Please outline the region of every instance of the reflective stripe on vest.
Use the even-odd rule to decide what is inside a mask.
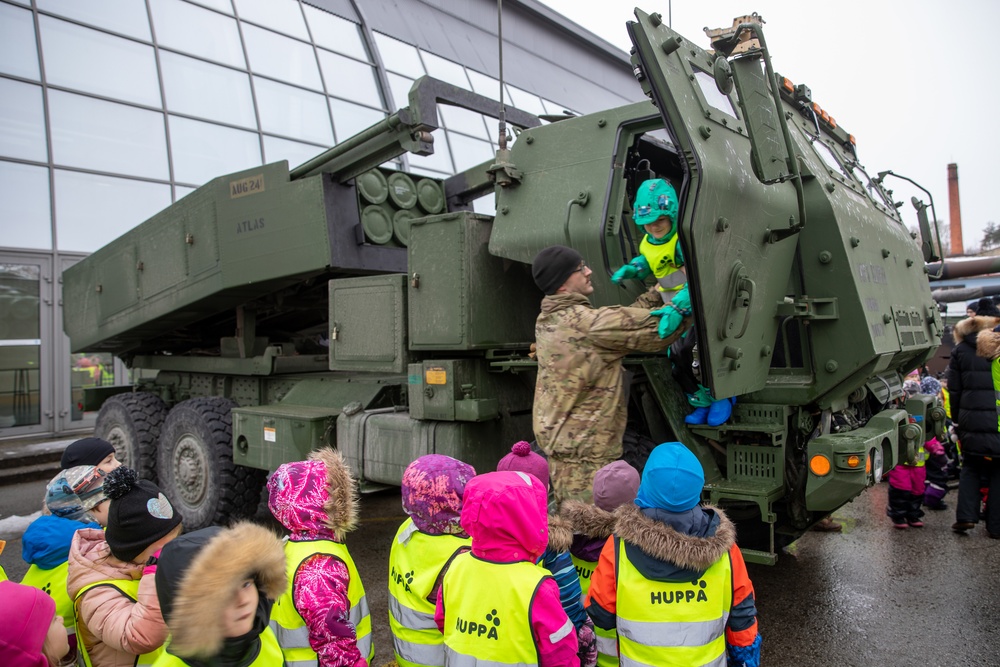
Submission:
[[[271,667],[282,665],[283,659],[281,649],[270,627],[266,627],[260,636],[260,649],[257,656],[247,667]],[[151,667],[189,667],[183,659],[164,650],[162,654]]]
[[[676,251],[679,237],[675,234],[668,242],[657,245],[650,242],[646,234],[642,239],[639,250],[641,255],[645,258],[657,280],[659,291],[664,292],[675,291],[679,289],[687,282],[686,275],[681,269],[683,263],[677,262]]]
[[[547,570],[531,562],[495,563],[482,560],[468,552],[455,557],[443,580],[441,593],[445,612],[444,628],[445,664],[449,667],[535,667],[538,663],[538,655],[530,623],[530,604],[541,582],[552,578]],[[567,621],[571,633],[573,626]]]
[[[371,635],[371,621],[363,584],[346,545],[328,540],[311,541],[289,541],[285,542],[286,572],[290,585],[272,607],[270,625],[282,650],[288,667],[304,667],[318,665],[318,657],[309,644],[309,630],[293,603],[293,593],[295,577],[301,564],[314,555],[330,555],[342,561],[349,570],[348,598],[350,604],[349,621],[355,628],[358,650],[371,663],[374,653]]]
[[[56,614],[62,616],[69,635],[74,635],[76,631],[74,604],[67,591],[68,560],[56,567],[48,570],[43,569],[34,564],[29,567],[21,583],[41,590],[53,598],[56,606]]]
[[[730,558],[728,552],[718,560],[695,582],[662,582],[646,579],[628,559],[624,541],[616,539],[619,544],[617,551],[617,623],[622,666],[663,665],[689,665],[726,667],[725,629],[732,603],[732,578]]]
[[[137,602],[140,580],[104,580],[83,586],[77,593],[74,599],[74,607],[77,636],[78,661],[82,658],[83,664],[87,667],[93,667],[85,643],[85,638],[89,635],[94,636],[81,621],[80,606],[82,602],[82,596],[88,591],[99,586],[107,586],[117,590],[134,603]],[[153,665],[164,652],[164,648],[162,645],[148,653],[137,656],[133,667],[147,667]],[[82,626],[87,632],[83,634],[79,633]]]
[[[411,519],[406,519],[399,528],[392,543],[389,561],[389,621],[393,639],[396,662],[402,667],[439,667],[444,665],[443,637],[434,620],[435,604],[428,599],[442,569],[460,548],[471,544],[471,539],[448,535],[429,535],[418,530]]]
[[[598,652],[597,663],[599,667],[614,667],[619,664],[617,638],[617,633],[615,629],[606,630],[595,625],[594,630],[597,640],[597,648]],[[579,558],[571,553],[571,557],[579,577],[582,591],[582,597],[581,602],[586,606],[584,602],[590,587],[593,573],[597,566],[597,562],[584,560]]]

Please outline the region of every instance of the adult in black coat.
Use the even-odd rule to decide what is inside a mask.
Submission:
[[[952,414],[962,451],[962,469],[960,475],[954,530],[961,533],[974,528],[979,518],[980,496],[979,490],[984,476],[988,476],[995,491],[990,493],[987,511],[987,530],[990,536],[1000,539],[1000,433],[996,392],[993,381],[991,361],[977,355],[977,343],[980,332],[990,332],[1000,324],[1000,312],[990,299],[980,299],[977,315],[960,321],[955,326],[953,333],[955,344],[949,364],[947,379]]]

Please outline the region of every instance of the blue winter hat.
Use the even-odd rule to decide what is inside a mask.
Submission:
[[[638,507],[662,509],[674,512],[683,512],[698,506],[705,481],[703,467],[693,453],[679,442],[669,442],[658,445],[651,453],[645,465],[635,503]]]

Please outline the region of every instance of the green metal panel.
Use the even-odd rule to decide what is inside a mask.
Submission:
[[[408,250],[408,264],[411,278],[408,290],[410,350],[470,350],[492,348],[528,347],[534,338],[534,323],[541,294],[535,285],[526,266],[512,263],[491,255],[487,248],[492,228],[492,218],[468,212],[459,212],[415,220],[411,223]]]
[[[390,274],[386,275],[334,280],[329,281],[329,319],[330,333],[329,364],[330,370],[357,370],[404,373],[409,359],[406,341],[406,274]]]
[[[233,446],[233,459],[236,464],[268,470],[273,470],[283,463],[304,460],[312,450],[333,442],[333,426],[337,411],[326,408],[277,404],[232,409]]]
[[[103,255],[97,262],[93,285],[86,295],[70,294],[67,303],[72,308],[94,299],[98,307],[93,311],[103,319],[108,319],[136,303],[138,299],[138,291],[136,265],[136,250],[132,242],[123,242],[113,256]],[[71,271],[72,267],[66,271]]]

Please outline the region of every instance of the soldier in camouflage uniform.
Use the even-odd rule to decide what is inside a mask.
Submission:
[[[686,318],[677,331],[665,338],[659,337],[657,317],[651,316],[650,309],[662,306],[662,300],[654,286],[630,306],[593,307],[588,299],[593,290],[590,277],[592,273],[579,252],[564,246],[550,246],[536,256],[532,269],[536,284],[545,294],[535,328],[538,368],[534,402],[533,426],[538,445],[548,456],[552,490],[557,504],[569,498],[591,503],[593,473],[621,456],[627,415],[625,378],[621,359],[631,352],[657,352],[666,350],[691,322]]]

